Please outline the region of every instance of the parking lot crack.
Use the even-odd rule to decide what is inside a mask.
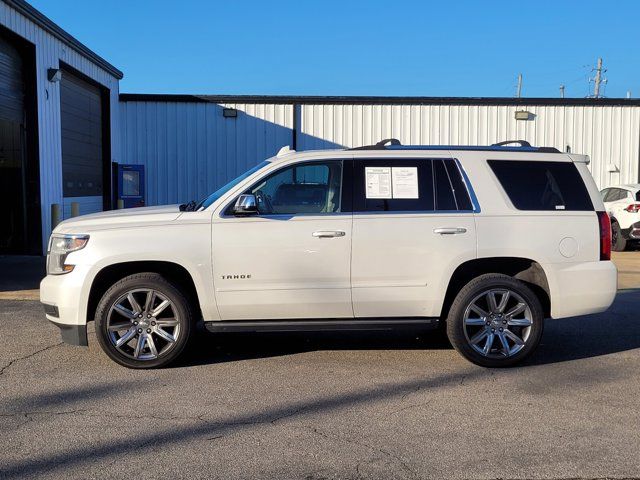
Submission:
[[[5,365],[0,369],[0,376],[2,376],[6,370],[12,366],[17,362],[28,359],[46,351],[61,345],[65,342],[60,342],[55,344],[47,346],[41,349],[24,356],[16,358],[11,360]]]
[[[393,460],[401,466],[406,471],[411,474],[414,478],[418,478],[418,473],[408,465],[406,461],[399,456],[382,448],[374,446],[360,440],[352,438],[348,438],[341,436],[328,434],[315,427],[307,425],[303,427],[310,430],[315,434],[329,440],[336,440],[366,448],[379,453]]]

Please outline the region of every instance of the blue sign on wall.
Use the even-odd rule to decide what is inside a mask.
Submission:
[[[145,206],[145,198],[144,165],[133,165],[117,164],[117,181],[116,206],[119,202],[117,201],[122,199],[124,208],[139,207]]]

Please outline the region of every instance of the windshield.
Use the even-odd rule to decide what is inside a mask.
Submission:
[[[241,175],[232,180],[214,192],[204,199],[199,202],[195,209],[196,210],[206,209],[228,191],[243,180],[264,167],[270,163],[267,161],[263,161],[257,165]]]

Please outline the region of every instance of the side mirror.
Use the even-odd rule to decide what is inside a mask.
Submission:
[[[258,213],[257,200],[255,195],[251,194],[241,194],[238,198],[233,208],[233,215],[245,215],[256,214]]]

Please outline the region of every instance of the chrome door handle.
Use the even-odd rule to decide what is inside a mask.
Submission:
[[[326,238],[343,237],[346,235],[344,231],[316,231],[312,233],[312,236],[318,238]]]
[[[450,235],[461,234],[466,233],[467,229],[462,227],[454,227],[446,228],[448,227],[443,227],[441,228],[437,228],[433,230],[434,233],[444,235]]]

